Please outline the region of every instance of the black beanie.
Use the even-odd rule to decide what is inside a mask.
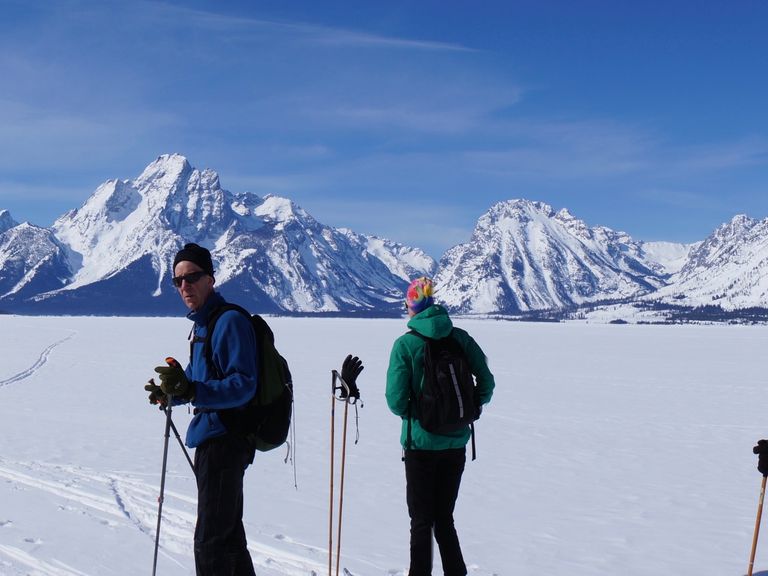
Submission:
[[[177,264],[182,261],[189,261],[197,265],[205,272],[213,277],[214,273],[212,259],[209,250],[194,243],[187,243],[175,256],[173,265],[174,271]]]

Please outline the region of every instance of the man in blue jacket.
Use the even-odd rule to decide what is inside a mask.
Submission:
[[[145,387],[153,404],[167,402],[167,395],[173,395],[174,404],[190,402],[194,407],[194,416],[186,433],[186,445],[195,449],[194,464],[198,490],[198,515],[194,538],[194,550],[197,576],[253,576],[254,572],[243,524],[243,472],[254,459],[255,448],[232,424],[256,393],[259,360],[256,356],[255,334],[247,317],[235,310],[225,311],[218,320],[210,340],[213,366],[209,366],[203,350],[209,316],[226,301],[214,288],[214,272],[210,251],[196,244],[186,244],[176,255],[173,265],[173,282],[189,311],[187,317],[194,322],[190,363],[185,370],[179,364],[156,367],[161,383],[159,387],[152,381]]]

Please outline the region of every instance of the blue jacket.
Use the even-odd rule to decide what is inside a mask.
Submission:
[[[191,402],[196,412],[187,430],[186,445],[193,449],[211,438],[223,435],[228,432],[215,410],[242,407],[253,398],[257,389],[258,361],[254,333],[249,318],[237,311],[227,311],[217,320],[211,342],[213,361],[223,376],[220,380],[208,365],[204,355],[204,343],[209,315],[213,310],[226,303],[220,293],[214,292],[200,309],[189,313],[187,317],[194,322],[190,362],[185,371],[187,378],[195,385],[195,395]]]

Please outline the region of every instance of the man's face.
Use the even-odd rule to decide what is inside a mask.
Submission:
[[[180,295],[186,306],[193,311],[200,309],[212,292],[214,283],[214,278],[207,274],[198,274],[199,278],[191,277],[196,281],[192,281],[185,278],[181,281],[181,285],[176,287]],[[197,265],[189,261],[180,261],[174,269],[174,277],[179,278],[198,273],[202,273],[202,269]]]

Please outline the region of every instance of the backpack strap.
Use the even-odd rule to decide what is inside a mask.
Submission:
[[[412,449],[412,421],[413,407],[416,402],[416,397],[413,385],[409,385],[409,398],[407,416],[407,424],[406,447],[407,450]],[[416,336],[426,342],[429,338],[425,336],[413,329],[410,329],[408,333]]]
[[[236,310],[250,319],[250,313],[242,307],[233,303],[226,303],[210,311],[206,327],[206,334],[204,338],[197,337],[193,338],[190,345],[190,363],[192,359],[192,347],[194,343],[202,341],[203,345],[203,355],[207,364],[214,372],[217,378],[221,379],[224,375],[213,360],[213,352],[211,342],[214,329],[220,317],[226,312],[232,310]]]
[[[192,357],[192,347],[195,342],[203,342],[203,356],[207,365],[211,368],[217,379],[223,379],[224,375],[213,359],[212,337],[216,325],[221,316],[226,312],[234,310],[242,314],[249,319],[249,324],[253,327],[250,320],[251,315],[245,308],[233,303],[225,303],[210,312],[207,320],[205,337],[195,337],[190,346],[190,361]],[[255,394],[253,398],[243,406],[239,407],[212,410],[195,408],[195,411],[209,411],[216,412],[224,425],[229,431],[242,432],[244,425],[244,410],[252,405],[259,395]]]

